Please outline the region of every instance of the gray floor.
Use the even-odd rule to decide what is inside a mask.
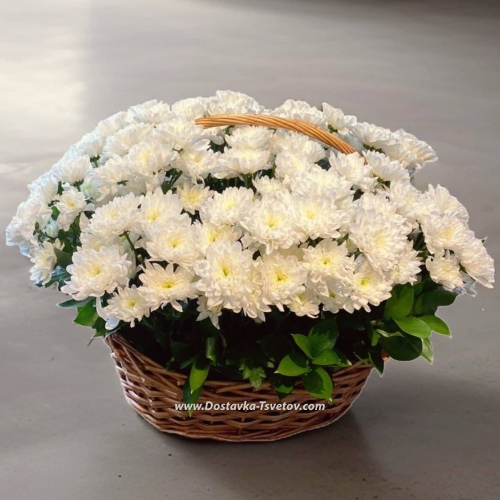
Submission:
[[[169,102],[226,88],[247,92],[270,107],[291,96],[320,104],[324,99],[366,120],[393,128],[403,127],[433,144],[442,160],[419,175],[418,184],[443,183],[470,209],[472,226],[478,235],[488,235],[490,253],[500,258],[499,159],[500,101],[499,11],[484,3],[370,1],[198,1],[178,0],[108,1],[18,0],[4,3],[0,17],[0,225],[4,228],[18,203],[28,195],[24,185],[53,164],[71,143],[93,127],[96,121],[130,105],[156,97]],[[390,362],[383,380],[374,375],[351,413],[331,427],[282,442],[265,445],[238,445],[191,442],[157,433],[126,406],[106,348],[100,341],[86,349],[89,332],[73,325],[71,312],[56,309],[57,292],[31,289],[28,279],[28,263],[14,250],[0,247],[2,331],[0,353],[0,496],[1,500],[186,499],[386,499],[492,500],[500,497],[499,292],[480,289],[478,299],[465,298],[443,313],[455,332],[452,340],[437,338],[435,364]]]

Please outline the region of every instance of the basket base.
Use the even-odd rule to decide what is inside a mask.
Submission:
[[[299,384],[291,395],[280,402],[269,384],[265,382],[258,392],[249,383],[216,381],[207,381],[198,402],[201,406],[209,402],[216,404],[241,404],[246,401],[251,409],[252,403],[256,407],[250,411],[229,409],[195,409],[191,417],[177,405],[182,404],[182,389],[186,376],[168,371],[137,351],[117,333],[105,339],[111,351],[127,402],[142,417],[161,432],[175,434],[192,439],[204,439],[229,442],[267,442],[287,438],[300,433],[330,425],[346,413],[363,388],[373,367],[359,362],[334,373],[334,401],[332,405],[325,404],[325,409],[303,409],[303,405],[322,403],[313,397]],[[278,403],[301,405],[293,408],[277,409],[272,406]]]

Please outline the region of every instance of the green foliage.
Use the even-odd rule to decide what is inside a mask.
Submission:
[[[310,370],[308,364],[308,360],[301,354],[296,352],[292,352],[284,357],[281,361],[277,369],[277,373],[287,376],[299,376],[305,373]]]
[[[202,356],[197,356],[194,362],[191,366],[191,369],[189,377],[189,381],[191,393],[195,392],[197,389],[201,389],[208,375],[210,368],[210,360]]]
[[[400,334],[388,337],[381,337],[381,344],[383,347],[392,358],[399,361],[409,361],[418,358],[422,353],[423,346],[422,345],[422,339],[408,335]]]
[[[72,254],[68,252],[66,252],[54,247],[54,251],[57,259],[57,265],[64,269],[66,269],[68,265],[72,264]]]
[[[421,356],[431,363],[434,355],[431,340],[432,331],[449,337],[449,328],[443,320],[434,315],[438,307],[452,303],[456,295],[442,290],[425,277],[420,283],[395,287],[389,300],[368,312],[362,310],[349,313],[342,311],[336,314],[325,313],[318,319],[283,314],[275,308],[266,316],[266,322],[258,323],[242,315],[224,311],[219,319],[220,329],[215,328],[209,320],[197,321],[196,300],[182,303],[182,313],[169,306],[156,311],[133,328],[125,328],[123,324],[118,325],[121,334],[140,351],[170,369],[187,375],[183,390],[184,401],[189,404],[196,403],[207,378],[218,380],[249,381],[255,389],[259,389],[265,380],[269,381],[280,399],[286,398],[297,384],[302,384],[312,396],[332,402],[333,393],[333,378],[335,371],[349,366],[357,360],[373,365],[382,375],[387,356],[399,361],[409,361]],[[94,297],[82,301],[66,300],[59,307],[77,307],[76,323],[94,328],[94,338],[113,333],[105,329],[105,321],[97,315]],[[69,263],[66,255],[59,255],[60,263],[52,277],[52,283],[63,284],[69,275],[63,266]],[[100,299],[104,308],[109,296]]]
[[[448,326],[442,319],[437,317],[433,315],[427,315],[425,316],[421,316],[419,319],[425,322],[433,332],[443,335],[447,336],[451,336],[450,330]]]
[[[74,318],[74,323],[78,324],[82,326],[86,326],[93,327],[99,317],[95,305],[95,300],[93,300],[88,302],[84,305],[77,308],[78,313],[75,319]]]
[[[421,295],[416,302],[415,307],[415,314],[420,315],[426,315],[435,314],[438,307],[451,305],[454,301],[456,297],[456,294],[446,291],[433,290],[433,291],[426,292]]]
[[[403,317],[405,318],[395,319],[396,323],[402,331],[409,334],[423,339],[429,337],[432,333],[430,328],[426,322],[416,317]]]
[[[414,290],[412,286],[403,286],[399,285],[394,288],[390,299],[386,302],[384,310],[384,320],[404,318],[410,314],[414,303]]]
[[[305,388],[312,396],[322,399],[326,399],[329,403],[333,402],[332,392],[333,394],[333,382],[332,378],[324,368],[320,367],[316,367],[308,372],[303,374],[301,378]]]

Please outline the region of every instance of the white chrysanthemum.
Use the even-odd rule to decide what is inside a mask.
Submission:
[[[365,145],[375,148],[385,148],[388,146],[396,143],[396,139],[390,130],[376,125],[365,122],[360,122],[351,128],[351,133],[361,141]]]
[[[31,249],[30,255],[30,259],[33,264],[30,270],[30,279],[36,283],[44,285],[50,281],[53,270],[57,262],[57,258],[55,252],[55,248],[62,249],[62,244],[59,240],[55,240],[55,242],[51,243],[47,241],[43,242],[41,245]]]
[[[374,269],[381,272],[394,269],[406,248],[407,238],[409,231],[408,227],[392,221],[382,215],[373,211],[358,210],[355,220],[351,225],[349,237],[364,255]]]
[[[43,174],[37,179],[28,185],[30,192],[30,197],[37,200],[41,203],[49,204],[56,197],[58,189],[58,180],[54,173],[52,169],[50,171]]]
[[[271,152],[276,155],[279,153],[289,153],[293,155],[297,155],[303,157],[307,163],[314,163],[319,161],[324,158],[326,154],[324,148],[319,142],[312,140],[306,135],[296,132],[278,129],[270,139],[269,142]]]
[[[197,244],[195,230],[189,220],[184,222],[175,222],[146,231],[147,240],[145,246],[152,260],[158,260],[181,265],[182,266],[188,268],[192,267],[193,263],[200,255],[197,249]]]
[[[176,157],[176,153],[167,145],[157,140],[148,140],[140,143],[131,148],[124,164],[124,167],[128,176],[140,175],[143,176],[151,176],[163,169],[168,170],[170,164]]]
[[[226,241],[232,243],[237,241],[241,236],[241,230],[233,226],[225,225],[215,225],[208,222],[203,223],[203,224],[197,221],[194,225],[196,236],[196,247],[204,256],[209,246],[218,241]]]
[[[324,127],[326,123],[325,116],[321,111],[304,101],[288,99],[271,113],[276,116],[301,120],[311,123],[318,126]]]
[[[290,255],[286,257],[278,252],[258,258],[256,263],[258,274],[257,280],[261,287],[262,291],[263,300],[266,304],[276,306],[280,311],[284,311],[284,306],[290,304],[293,297],[304,292],[305,288],[304,284],[307,277],[307,271],[299,261],[296,256]]]
[[[183,207],[178,195],[170,191],[164,194],[159,187],[153,192],[149,192],[142,198],[140,208],[135,217],[134,231],[143,234],[149,230],[154,230],[155,227],[164,227],[165,225],[190,219],[187,214],[182,214]]]
[[[255,285],[251,279],[251,275],[253,263],[251,252],[243,249],[239,242],[234,243],[223,240],[214,243],[207,248],[205,258],[194,263],[194,272],[200,278],[196,283],[197,289],[203,293],[207,299],[206,307],[210,309],[217,307],[226,308],[239,313],[247,304],[247,297],[253,290]]]
[[[131,327],[135,327],[135,321],[141,321],[143,317],[149,317],[150,311],[143,296],[141,295],[140,290],[134,285],[130,287],[119,288],[117,292],[108,301],[107,305],[104,309],[105,313],[108,317],[106,323],[106,329],[112,329],[118,326],[119,321],[129,322]]]
[[[371,191],[377,183],[377,179],[372,176],[372,170],[370,166],[366,164],[364,158],[357,153],[348,154],[348,155],[340,153],[336,154],[332,151],[330,153],[329,162],[332,168],[342,176],[351,182],[354,187],[361,189],[364,191]]]
[[[153,129],[151,125],[141,123],[130,125],[122,129],[115,134],[107,138],[103,151],[103,157],[110,157],[114,155],[122,156],[128,153],[129,150],[135,145],[141,142],[147,135],[151,133]]]
[[[300,239],[304,240],[308,238],[312,240],[319,238],[336,238],[342,235],[339,230],[347,225],[350,220],[350,214],[346,211],[342,210],[338,210],[334,202],[329,198],[324,197],[318,198],[304,197],[293,195],[291,201],[294,207],[295,216],[295,226],[301,236]]]
[[[199,151],[182,151],[175,162],[175,168],[183,172],[194,181],[206,179],[205,178],[210,174],[216,171],[218,162],[220,157],[220,153],[215,153],[212,151],[201,150]]]
[[[182,150],[195,151],[207,150],[210,142],[204,136],[204,130],[202,126],[197,125],[192,121],[186,121],[180,116],[172,115],[169,119],[156,127],[155,132],[155,137],[164,142],[168,146],[178,151]]]
[[[93,250],[98,251],[101,247],[106,246],[121,245],[126,246],[126,239],[118,237],[108,238],[98,235],[87,232],[82,232],[80,236],[80,240],[81,246],[79,251]]]
[[[60,228],[67,231],[75,219],[88,205],[84,194],[73,187],[69,187],[63,191],[61,195],[57,199],[55,206],[60,212],[57,219]]]
[[[394,159],[399,161],[409,168],[422,168],[425,164],[437,161],[437,157],[433,149],[426,143],[418,139],[413,135],[401,129],[393,133],[394,142],[391,144],[387,144],[384,148],[384,152]]]
[[[106,138],[113,135],[121,129],[125,127],[126,123],[127,116],[127,112],[121,111],[107,118],[108,119],[101,120],[95,130],[96,133]]]
[[[187,121],[193,121],[197,118],[201,117],[205,115],[207,109],[208,99],[200,97],[195,98],[190,98],[178,101],[172,105],[172,112],[177,115],[181,117]]]
[[[349,256],[346,243],[339,245],[331,239],[324,239],[315,246],[309,246],[303,250],[303,266],[309,273],[306,284],[310,288],[315,290],[322,295],[330,295],[328,284],[333,280],[342,282],[347,280],[354,270],[354,260],[352,256]]]
[[[88,231],[105,238],[117,236],[133,229],[138,213],[138,207],[141,202],[141,198],[135,196],[132,192],[126,196],[114,198],[111,202],[101,207],[97,208],[88,226]]]
[[[316,293],[311,290],[305,290],[305,291],[296,295],[292,296],[291,301],[288,306],[289,309],[299,317],[303,316],[307,316],[312,318],[316,318],[319,313],[319,309],[320,301]]]
[[[148,307],[153,311],[170,303],[175,310],[182,312],[182,307],[180,303],[187,300],[196,298],[198,294],[193,282],[194,274],[182,267],[175,269],[173,264],[169,264],[165,269],[160,264],[147,262],[143,273],[138,276],[143,285],[138,290],[144,298]]]
[[[107,137],[101,135],[98,131],[94,131],[83,136],[79,142],[72,146],[70,148],[63,157],[63,161],[71,159],[75,159],[86,155],[92,158],[98,157],[102,154],[104,145]]]
[[[260,170],[266,169],[270,167],[269,162],[270,152],[266,150],[232,148],[227,150],[220,156],[218,165],[213,174],[215,178],[222,179],[227,179],[237,177],[241,175],[250,175],[255,173]]]
[[[225,139],[227,144],[233,148],[240,149],[244,149],[267,150],[269,141],[275,131],[266,127],[252,126],[241,126],[233,129],[230,135],[226,135]]]
[[[208,112],[210,115],[227,114],[243,114],[247,113],[254,114],[260,114],[264,109],[256,100],[240,92],[226,91],[217,91],[215,96],[209,100],[208,106]]]
[[[395,224],[404,225],[410,228],[411,226],[410,222],[406,220],[406,218],[398,213],[399,208],[398,204],[392,201],[389,197],[389,192],[380,191],[382,192],[370,193],[366,193],[353,204],[353,208],[356,212],[360,210],[369,211],[373,211],[384,216],[384,218]]]
[[[460,220],[467,224],[469,216],[465,207],[459,202],[457,198],[451,195],[447,189],[439,185],[436,187],[429,185],[427,191],[421,195],[421,212],[428,214],[431,213],[435,213],[439,215],[452,214]]]
[[[67,293],[77,300],[82,300],[90,296],[95,297],[100,297],[106,293],[111,293],[119,286],[127,286],[129,279],[129,270],[132,265],[122,247],[118,245],[108,247],[102,246],[98,251],[92,250],[78,251],[73,254],[72,263],[67,268],[68,273],[71,275],[71,279],[61,289],[63,293]]]
[[[432,254],[441,253],[445,250],[457,250],[464,247],[470,240],[472,236],[470,231],[465,223],[457,217],[454,213],[440,214],[432,214],[422,217],[421,225],[427,247]]]
[[[414,250],[412,241],[407,241],[405,250],[401,255],[396,265],[390,272],[391,279],[394,283],[403,285],[407,283],[415,283],[418,279],[418,274],[421,272],[422,260],[419,256],[419,251]]]
[[[456,251],[458,257],[461,264],[469,276],[487,288],[492,288],[494,283],[494,277],[495,273],[494,266],[494,262],[492,257],[488,255],[487,251],[482,241],[476,238],[471,238],[461,246]]]
[[[81,185],[80,190],[87,195],[91,196],[99,201],[103,201],[107,202],[118,193],[121,186],[129,180],[131,176],[127,164],[126,157],[114,156],[110,158],[101,166],[88,172]]]
[[[215,193],[213,197],[207,200],[200,210],[201,217],[204,222],[207,221],[216,225],[233,225],[241,221],[251,208],[254,194],[251,189],[231,187],[226,189],[221,193]]]
[[[355,308],[357,310],[362,308],[369,312],[371,311],[369,305],[379,306],[381,302],[390,298],[393,284],[389,277],[374,270],[366,259],[360,256],[356,262],[356,268],[354,273],[351,277],[351,288],[348,300],[342,307],[352,313]]]
[[[275,174],[276,178],[280,179],[285,186],[288,186],[293,179],[300,178],[310,171],[314,164],[309,160],[307,156],[299,153],[281,152],[276,156],[275,161],[276,168],[275,169]]]
[[[395,181],[404,180],[408,181],[410,177],[408,171],[402,164],[397,161],[393,161],[390,157],[382,153],[374,151],[367,151],[363,153],[366,160],[370,166],[373,173],[377,178],[390,182]]]
[[[208,300],[206,296],[202,295],[198,297],[198,305],[197,310],[199,314],[196,321],[201,321],[207,318],[209,318],[213,325],[215,327],[219,329],[219,318],[222,314],[222,306],[220,305],[208,307]]]
[[[463,281],[461,271],[460,273],[459,261],[457,257],[447,252],[443,255],[436,255],[433,257],[428,257],[426,261],[426,267],[430,274],[431,279],[442,286],[446,289],[452,291],[456,288],[463,288]]]
[[[308,172],[300,176],[295,176],[290,179],[290,188],[293,193],[312,198],[327,198],[336,203],[338,207],[345,202],[348,207],[351,203],[353,193],[352,186],[352,182],[344,178],[333,169],[325,170],[317,165],[313,165]]]
[[[393,181],[387,193],[392,207],[397,207],[396,212],[400,215],[406,218],[408,223],[413,227],[418,226],[417,219],[420,219],[420,215],[425,208],[422,202],[422,193],[407,181]]]
[[[171,114],[169,105],[157,100],[152,100],[139,105],[130,107],[127,113],[128,120],[135,123],[143,123],[158,124],[163,122],[168,119]]]
[[[260,245],[264,245],[267,255],[277,249],[286,249],[300,242],[305,236],[298,231],[294,220],[293,207],[286,203],[272,197],[259,200],[255,200],[252,206],[248,208],[240,223],[246,232],[243,236],[242,240],[245,246],[256,250]]]
[[[85,195],[86,199],[93,201],[94,206],[99,206],[104,204],[111,199],[110,193],[118,191],[112,187],[112,183],[100,177],[99,172],[103,166],[95,169],[91,169],[87,174],[80,185],[79,190]]]
[[[327,282],[327,286],[324,292],[318,295],[324,312],[328,311],[334,314],[338,312],[342,309],[350,310],[353,311],[352,303],[349,299],[349,296],[351,289],[350,281],[334,279],[332,279]],[[351,271],[350,277],[352,275]]]
[[[64,183],[74,184],[83,180],[91,167],[89,155],[86,155],[79,158],[74,159],[62,160],[55,164],[51,170],[56,179]]]
[[[5,230],[6,240],[7,246],[19,246],[22,254],[27,256],[31,244],[37,244],[34,236],[35,226],[37,222],[42,228],[47,224],[52,214],[50,208],[45,205],[41,205],[39,201],[34,197],[30,196],[27,201],[21,203],[18,207],[16,214]]]
[[[357,124],[357,117],[350,115],[345,115],[341,109],[335,108],[330,105],[324,102],[322,105],[323,112],[326,118],[327,123],[340,134],[344,135],[348,133],[351,128]]]
[[[257,178],[253,180],[253,184],[258,193],[262,195],[270,195],[274,196],[279,197],[283,194],[287,195],[289,192],[287,188],[283,184],[281,181],[275,178],[270,178],[267,176],[262,176],[264,177]]]
[[[46,236],[50,238],[55,238],[58,236],[60,229],[59,225],[56,220],[52,219],[49,219],[45,226],[41,228],[41,232]],[[83,212],[81,215],[81,220],[85,218],[85,214]]]
[[[195,214],[208,199],[213,196],[214,192],[210,190],[210,188],[203,185],[185,182],[185,183],[177,187],[177,193],[184,210],[191,214]]]

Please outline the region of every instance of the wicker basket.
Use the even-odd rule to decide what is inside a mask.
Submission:
[[[116,366],[127,401],[139,414],[160,431],[177,434],[196,439],[209,439],[223,441],[273,441],[330,424],[347,412],[353,402],[359,395],[372,369],[370,365],[357,362],[350,367],[335,372],[333,376],[334,384],[334,403],[323,410],[291,410],[279,411],[273,410],[237,411],[195,410],[190,418],[185,410],[177,410],[174,405],[182,402],[182,389],[186,376],[169,371],[137,351],[117,333],[106,339]],[[335,135],[303,121],[266,115],[235,114],[198,118],[196,123],[207,128],[235,125],[253,125],[287,129],[301,133],[325,143],[345,154],[352,153],[356,150]],[[210,400],[213,404],[245,402],[260,404],[260,402],[275,403],[279,402],[274,390],[269,383],[264,383],[257,392],[249,383],[222,381],[206,381],[198,402],[202,404]],[[318,402],[298,382],[293,392],[283,402],[304,404]]]
[[[223,441],[273,441],[291,436],[305,431],[323,427],[330,424],[345,414],[360,393],[372,369],[370,365],[357,362],[350,367],[334,372],[334,403],[323,410],[249,411],[231,411],[197,410],[189,418],[187,411],[175,410],[175,404],[182,403],[182,389],[186,376],[166,369],[137,351],[118,334],[113,334],[105,340],[111,351],[127,402],[144,418],[160,431],[197,439],[209,439]],[[198,402],[202,404],[208,401],[215,403],[240,403],[245,401],[259,405],[263,401],[270,403],[279,403],[278,399],[273,388],[266,381],[258,391],[254,390],[250,383],[218,381],[206,381]],[[319,401],[311,396],[299,382],[291,395],[282,400],[287,403],[315,403]]]

